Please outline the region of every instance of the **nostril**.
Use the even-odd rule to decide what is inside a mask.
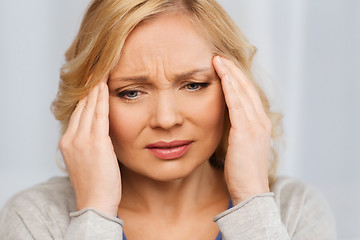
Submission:
[[[183,117],[180,111],[179,110],[175,100],[168,97],[159,97],[158,101],[153,105],[153,114],[151,122],[151,126],[154,128],[170,129],[172,127],[181,125],[183,121]]]

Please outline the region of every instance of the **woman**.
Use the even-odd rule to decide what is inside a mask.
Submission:
[[[280,132],[280,115],[272,112],[264,94],[254,83],[251,76],[251,61],[255,51],[221,7],[213,0],[182,1],[170,0],[94,0],[89,6],[76,39],[66,54],[67,62],[62,69],[58,95],[53,104],[53,113],[62,124],[63,136],[58,143],[70,178],[54,178],[43,184],[21,193],[8,202],[1,214],[1,237],[7,239],[221,239],[335,239],[333,221],[326,203],[316,191],[294,180],[276,177],[276,147]]]

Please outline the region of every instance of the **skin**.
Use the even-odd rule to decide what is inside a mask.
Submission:
[[[59,142],[59,147],[63,155],[76,196],[78,210],[88,207],[93,207],[111,216],[118,216],[126,222],[124,230],[129,239],[163,239],[168,236],[184,239],[188,238],[211,239],[217,235],[218,229],[212,218],[227,208],[230,196],[235,205],[255,194],[269,192],[267,169],[270,144],[271,123],[264,111],[261,101],[252,83],[238,67],[227,59],[213,56],[212,46],[203,38],[185,15],[172,13],[162,15],[137,27],[127,39],[118,66],[93,89],[88,96],[81,100],[71,117],[69,127]],[[188,152],[180,158],[172,160],[163,160],[156,157],[146,149],[146,145],[156,141],[189,140],[193,141]],[[208,161],[221,139],[225,104],[229,109],[231,125],[228,151],[225,162],[224,172],[212,168]],[[197,73],[183,75],[198,69]],[[197,83],[207,83],[205,88]],[[118,159],[121,164],[121,172],[118,166]]]

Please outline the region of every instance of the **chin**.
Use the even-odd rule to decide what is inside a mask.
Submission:
[[[152,180],[158,182],[163,182],[163,183],[176,181],[179,180],[186,178],[189,175],[187,174],[182,174],[177,173],[173,174],[165,174],[151,175],[147,175],[145,176]]]
[[[132,168],[132,166],[126,166],[127,170],[128,170],[134,173],[158,182],[169,182],[178,180],[183,179],[191,175],[202,166],[203,166],[205,162],[208,162],[208,160],[200,161],[196,163],[193,161],[183,161],[186,159],[179,159],[175,160],[170,160],[162,161],[151,164],[151,166],[144,166],[140,168]]]
[[[171,169],[169,172],[169,170],[161,172],[158,172],[158,174],[154,174],[154,176],[152,176],[152,179],[157,181],[164,182],[169,182],[183,179],[189,177],[193,173],[195,172],[197,168],[193,169],[175,169],[171,171]]]

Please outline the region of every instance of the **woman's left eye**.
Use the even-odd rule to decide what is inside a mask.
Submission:
[[[193,82],[191,83],[190,83],[186,85],[185,86],[186,89],[190,91],[196,91],[206,87],[210,84],[206,83],[197,83]]]
[[[129,101],[138,99],[142,93],[141,91],[135,90],[125,90],[117,94],[119,97],[124,99],[125,100]]]

